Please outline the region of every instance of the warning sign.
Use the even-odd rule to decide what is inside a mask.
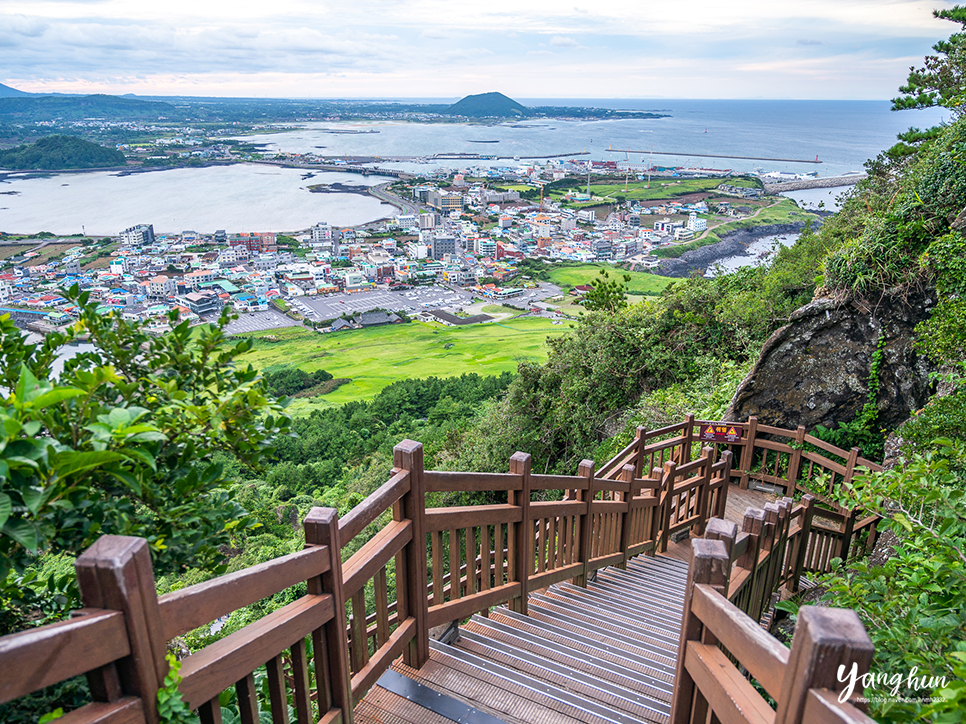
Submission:
[[[699,439],[703,442],[723,442],[730,443],[739,442],[742,437],[742,428],[732,423],[714,422],[707,422],[699,424]]]

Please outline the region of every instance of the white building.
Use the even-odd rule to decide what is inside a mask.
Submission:
[[[707,220],[698,218],[696,212],[690,213],[687,225],[687,229],[693,232],[698,233],[707,230]]]
[[[311,244],[314,246],[321,246],[330,245],[332,240],[332,230],[328,223],[322,222],[312,227],[311,232]]]

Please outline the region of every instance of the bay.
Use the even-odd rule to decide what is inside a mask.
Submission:
[[[65,173],[44,177],[10,173],[0,184],[0,230],[12,233],[34,233],[42,230],[58,234],[86,233],[91,236],[110,236],[138,223],[152,223],[157,233],[179,233],[185,229],[209,234],[221,228],[231,231],[302,231],[323,220],[338,226],[354,226],[392,215],[395,208],[363,193],[311,193],[307,186],[322,183],[366,187],[392,180],[388,178],[344,173],[318,173],[306,180],[307,171],[270,165],[237,164],[195,168],[181,168],[124,175],[113,172]]]

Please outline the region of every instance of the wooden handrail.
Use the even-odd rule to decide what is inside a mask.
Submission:
[[[167,640],[305,581],[305,596],[186,658],[182,690],[207,724],[217,720],[218,694],[234,685],[240,706],[251,715],[257,709],[252,672],[265,665],[273,710],[292,701],[299,721],[352,722],[352,707],[397,655],[416,669],[428,659],[428,628],[504,603],[525,614],[530,590],[568,579],[585,586],[591,572],[606,565],[624,566],[630,556],[666,550],[670,532],[690,528],[728,547],[722,591],[732,598],[730,603],[699,581],[691,619],[710,632],[739,608],[758,617],[775,587],[784,583],[794,590],[803,571],[823,570],[833,556],[844,556],[874,541],[877,519],[847,510],[823,511],[814,504],[821,495],[806,495],[799,507],[787,500],[747,514],[740,534],[713,521],[724,514],[730,478],[767,477],[799,489],[798,471],[828,470],[838,482],[869,461],[826,444],[815,446],[846,461],[843,465],[800,447],[810,441],[803,428],[786,432],[750,420],[741,427],[741,464],[733,465],[730,447],[716,444],[691,454],[700,429],[691,416],[685,422],[651,431],[639,427],[634,440],[601,468],[583,460],[576,475],[532,474],[530,455],[515,453],[505,473],[424,471],[421,444],[406,440],[395,447],[391,478],[340,520],[333,509],[314,508],[305,521],[305,550],[157,597],[146,541],[106,535],[76,561],[84,611],[72,620],[0,638],[0,670],[4,671],[0,696],[7,701],[78,674],[87,673],[94,702],[66,716],[74,724],[104,721],[157,723],[156,693],[166,672],[165,647]],[[780,656],[755,628],[743,625],[716,637],[733,655],[757,660],[749,669],[774,696]],[[505,504],[427,508],[427,492],[506,492]],[[712,640],[687,639],[693,666],[718,666],[719,653]],[[750,472],[756,450],[770,456],[768,473]],[[342,550],[368,540],[343,563]],[[791,444],[761,439],[764,434],[793,439]],[[788,469],[783,473],[774,455],[787,455]],[[310,687],[309,637],[316,679]],[[820,515],[837,524],[836,529],[815,521]],[[374,525],[391,514],[391,519],[372,535]]]
[[[836,679],[838,665],[855,668],[860,678],[868,671],[873,647],[854,610],[807,607],[800,608],[798,624],[790,651],[759,627],[756,621],[729,603],[722,592],[728,588],[732,556],[723,540],[697,539],[692,542],[692,559],[689,571],[670,720],[671,724],[696,724],[708,719],[751,724],[816,724],[834,721],[865,723],[850,702],[841,703],[827,691],[841,685]],[[731,660],[743,666],[777,702],[777,711],[773,711]],[[854,701],[863,695],[859,683],[852,695]]]

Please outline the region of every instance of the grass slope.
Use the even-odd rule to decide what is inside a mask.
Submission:
[[[545,361],[547,357],[546,337],[564,335],[570,328],[566,325],[553,325],[547,319],[526,318],[500,323],[454,327],[417,323],[380,327],[322,335],[300,327],[271,330],[251,335],[255,340],[255,347],[244,359],[264,372],[295,366],[309,372],[323,368],[337,378],[351,378],[351,382],[323,397],[295,400],[290,409],[294,414],[305,414],[314,408],[338,405],[354,400],[370,399],[386,386],[398,380],[433,376],[446,377],[465,373],[496,374],[516,370],[518,363],[525,360]],[[267,341],[264,337],[276,337],[278,342]]]
[[[561,287],[571,288],[576,286],[589,284],[593,279],[599,278],[600,269],[606,269],[612,278],[620,278],[620,274],[629,274],[631,278],[627,285],[628,292],[636,292],[640,294],[657,295],[669,284],[674,282],[674,279],[657,276],[653,274],[638,272],[625,272],[612,266],[603,264],[581,264],[573,266],[554,266],[549,269],[551,282]]]

